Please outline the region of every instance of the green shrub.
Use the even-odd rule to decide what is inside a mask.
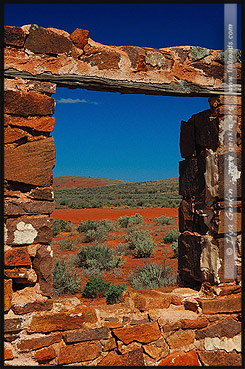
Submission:
[[[135,228],[134,228],[130,230],[130,231],[125,237],[129,244],[129,248],[134,250],[134,255],[139,258],[150,257],[153,252],[154,248],[154,243],[151,237],[149,236],[147,231],[141,231]]]
[[[90,219],[86,220],[88,221],[81,221],[78,227],[77,228],[77,229],[79,233],[86,232],[89,230],[95,230],[96,228],[96,222]]]
[[[118,267],[122,264],[122,256],[115,256],[113,250],[102,244],[94,243],[93,245],[89,245],[84,247],[79,251],[78,255],[79,263],[79,267],[86,268],[95,268],[99,270],[108,270],[113,268]]]
[[[53,238],[61,232],[71,232],[73,227],[73,225],[71,221],[69,220],[68,222],[61,219],[62,220],[56,219],[54,219],[53,222]]]
[[[115,304],[119,302],[120,302],[120,298],[123,291],[127,289],[127,288],[126,284],[120,284],[116,285],[112,284],[109,288],[106,293],[106,300],[107,304]]]
[[[73,243],[70,239],[66,238],[67,239],[63,239],[59,241],[59,246],[60,244],[61,249],[66,250],[68,251],[73,250]]]
[[[180,232],[176,229],[171,229],[163,238],[164,241],[169,242],[173,242],[177,240],[180,234]]]
[[[97,277],[92,276],[86,284],[82,292],[83,297],[92,298],[100,297],[104,297],[106,294],[107,290],[108,290],[111,283],[110,282],[106,282],[102,279]]]
[[[149,289],[166,287],[167,286],[176,284],[176,276],[172,272],[171,267],[167,266],[163,266],[153,263],[146,263],[142,266],[137,268],[137,270],[133,273],[129,279],[131,284],[134,289],[140,289],[147,288]]]
[[[62,257],[61,261],[57,260],[55,260],[53,271],[53,294],[56,295],[73,294],[80,291],[80,287],[81,279],[77,278],[76,273],[74,269],[70,268],[67,271],[67,265]]]
[[[173,219],[172,217],[168,217],[163,215],[159,217],[157,217],[155,218],[157,226],[158,225],[163,225],[167,224],[168,225],[173,223]]]
[[[126,216],[122,217],[122,216],[118,219],[118,223],[121,227],[126,228],[130,227],[134,225],[139,224],[144,222],[143,216],[138,213],[134,214],[136,215],[128,216]]]
[[[174,258],[177,258],[178,256],[178,240],[174,241],[170,246],[170,247],[174,253]]]

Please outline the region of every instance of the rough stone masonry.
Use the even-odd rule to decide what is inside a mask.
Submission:
[[[52,28],[43,28],[33,24],[20,27],[6,26],[4,36],[5,47],[4,54],[4,133],[5,154],[4,158],[5,228],[4,257],[5,365],[102,365],[106,366],[125,365],[181,365],[241,365],[241,291],[240,282],[241,216],[241,71],[240,51],[236,52],[234,66],[237,72],[237,85],[228,102],[238,125],[235,143],[230,152],[238,158],[235,178],[238,190],[237,197],[232,204],[237,224],[234,240],[238,251],[236,261],[237,274],[230,281],[224,280],[224,226],[227,203],[224,199],[224,161],[227,150],[225,138],[227,134],[225,127],[224,94],[228,89],[224,81],[224,52],[200,47],[182,46],[156,49],[147,47],[125,46],[118,47],[102,45],[89,38],[89,31],[78,28],[70,34],[65,31]],[[80,305],[77,297],[70,301],[63,299],[54,299],[52,295],[52,223],[50,215],[54,209],[53,175],[52,170],[55,164],[55,146],[51,133],[54,127],[54,116],[55,100],[51,97],[57,86],[114,92],[182,96],[203,96],[209,98],[210,109],[194,115],[187,122],[181,121],[180,149],[183,160],[179,164],[180,194],[184,197],[179,210],[179,225],[181,233],[179,240],[178,279],[180,288],[169,293],[162,291],[123,292],[121,303],[113,307],[93,308]]]

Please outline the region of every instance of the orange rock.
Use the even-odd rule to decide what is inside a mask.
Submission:
[[[195,337],[195,332],[191,330],[185,331],[180,329],[172,334],[166,338],[166,340],[168,344],[171,349],[179,349],[184,347],[188,347],[190,344],[194,343]]]
[[[22,247],[23,248],[16,248],[9,250],[7,250],[4,254],[4,262],[5,266],[30,266],[32,263],[28,252],[27,249]]]
[[[208,325],[208,321],[207,318],[201,318],[197,319],[193,319],[195,320],[187,319],[183,319],[180,321],[182,330],[183,329],[197,329],[206,327]]]
[[[193,350],[194,351],[184,352],[178,351],[171,354],[166,357],[167,358],[162,359],[158,365],[159,366],[201,366],[201,364],[199,362],[198,357],[195,351]]]
[[[5,344],[4,347],[4,360],[10,360],[14,358],[14,357],[11,344],[7,343],[9,344]]]
[[[41,313],[33,316],[30,327],[29,328],[29,332],[42,332],[46,333],[47,332],[69,330],[82,328],[85,322],[95,323],[97,321],[97,317],[96,313],[94,309],[90,307],[84,307],[82,305],[76,313],[72,310],[68,312],[54,313]]]
[[[27,133],[24,131],[20,129],[16,128],[12,128],[8,126],[4,129],[4,142],[5,144],[10,143],[12,143],[19,140],[19,139],[23,138],[27,136]]]
[[[58,358],[58,365],[68,364],[73,363],[87,361],[92,360],[98,357],[101,353],[102,348],[100,342],[98,341],[88,341],[86,342],[79,343],[77,344],[69,345],[60,349],[60,352]]]
[[[4,92],[4,96],[5,112],[7,114],[13,114],[22,116],[27,117],[30,115],[53,115],[54,111],[55,102],[54,98],[52,98],[46,95],[34,92],[30,92],[26,93],[21,91],[15,91],[9,90]]]
[[[89,36],[89,31],[87,30],[85,30],[77,28],[70,34],[71,41],[72,40],[76,47],[80,48],[81,49],[87,44]]]
[[[45,139],[26,143],[14,148],[7,147],[5,150],[4,161],[5,180],[16,181],[37,186],[50,186],[52,181],[53,175],[52,170],[55,164],[55,149],[53,136]]]
[[[18,341],[17,346],[20,351],[26,351],[38,349],[43,347],[48,346],[54,343],[59,342],[60,342],[62,338],[62,334],[60,333],[55,333],[57,334],[53,334],[41,337],[36,338],[38,337],[27,339],[20,339],[22,340]]]
[[[219,296],[214,299],[198,299],[200,305],[204,314],[208,314],[227,313],[240,312],[241,310],[241,293],[237,293],[239,294],[224,296]]]
[[[152,322],[154,323],[149,323],[136,325],[132,326],[128,326],[120,328],[113,329],[113,333],[115,334],[117,338],[124,342],[125,344],[129,344],[130,342],[137,341],[143,343],[149,343],[158,339],[161,335],[161,333],[157,322]]]
[[[172,296],[170,294],[156,291],[157,290],[140,289],[132,291],[126,290],[122,293],[121,300],[121,302],[127,306],[135,307],[140,310],[145,310],[157,308],[168,308],[170,305],[172,300]]]
[[[30,50],[35,53],[50,53],[54,54],[65,53],[69,53],[72,47],[72,43],[70,39],[65,36],[44,28],[40,27],[36,25],[32,25],[28,36],[25,42],[25,48]]]
[[[217,366],[222,367],[233,367],[231,366],[241,367],[242,365],[242,360],[241,353],[239,353],[234,350],[230,352],[227,352],[223,350],[211,351],[200,351],[198,350],[197,352],[201,362],[202,362],[203,366],[209,366],[213,367]]]
[[[24,43],[25,35],[23,31],[20,27],[10,26],[4,26],[4,43],[7,45],[11,45],[19,47],[23,47]]]
[[[38,117],[39,116],[31,117],[32,116],[26,117],[20,117],[12,116],[5,114],[4,117],[5,122],[10,125],[21,127],[25,127],[35,130],[33,131],[46,132],[52,132],[54,128],[55,120],[55,118],[50,116],[46,116]]]
[[[57,356],[55,351],[53,347],[51,345],[50,347],[44,348],[40,350],[38,350],[35,354],[35,359],[39,362],[46,362],[51,360]]]
[[[4,279],[4,312],[6,312],[11,308],[12,302],[13,291],[12,288],[12,280],[10,279]]]
[[[140,349],[135,350],[123,355],[119,355],[117,354],[113,351],[109,352],[109,354],[99,362],[98,366],[144,366],[143,349],[142,351],[142,348]]]

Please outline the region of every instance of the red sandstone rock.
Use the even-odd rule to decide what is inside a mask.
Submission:
[[[39,301],[28,303],[23,306],[17,305],[13,305],[12,307],[12,311],[13,309],[14,313],[20,315],[32,312],[44,311],[48,311],[52,309],[53,305],[53,300],[51,299],[44,301]]]
[[[110,69],[119,69],[119,63],[121,58],[119,53],[118,53],[114,51],[100,51],[100,52],[88,57],[87,56],[83,56],[82,55],[81,60],[87,62],[91,64],[91,66],[97,66],[99,70]]]
[[[12,289],[12,280],[10,279],[4,279],[4,312],[6,312],[10,310],[12,303],[13,290]]]
[[[39,285],[43,295],[45,296],[49,296],[51,297],[53,293],[53,261],[51,253],[51,247],[49,246],[47,247],[43,245],[41,245],[37,251],[35,258],[33,260],[33,267],[37,273]]]
[[[37,117],[26,117],[28,118],[22,117],[18,117],[5,114],[4,119],[6,123],[12,126],[19,127],[25,127],[35,130],[33,131],[44,132],[52,132],[54,128],[55,119],[56,118],[47,116],[41,117],[35,116]]]
[[[14,358],[13,352],[13,348],[11,344],[8,343],[7,345],[5,342],[4,347],[4,360],[10,360]]]
[[[23,248],[15,248],[11,250],[7,250],[4,254],[4,262],[5,266],[9,267],[12,266],[30,266],[32,263],[28,252],[27,249],[22,247]]]
[[[33,285],[37,280],[37,276],[35,272],[32,268],[25,268],[20,267],[16,268],[6,269],[5,268],[4,273],[5,278],[9,278],[14,279],[15,282],[19,284],[29,284]],[[29,250],[27,250],[30,256]]]
[[[16,128],[12,128],[8,126],[4,129],[4,143],[6,144],[15,142],[27,136],[27,133],[21,129]]]
[[[194,228],[194,212],[192,204],[192,201],[183,199],[181,202],[179,209],[179,229],[182,233],[186,231],[188,231],[193,232]]]
[[[27,117],[31,115],[33,116],[38,115],[54,115],[54,110],[55,100],[48,96],[34,92],[30,92],[26,93],[21,91],[15,91],[9,90],[4,92],[4,98],[5,114],[12,114]]]
[[[46,336],[40,337],[36,337],[28,339],[20,339],[22,340],[18,341],[17,346],[20,351],[27,351],[34,350],[51,345],[54,343],[60,342],[62,338],[62,334],[60,333],[55,333]]]
[[[121,300],[121,302],[127,306],[133,306],[140,310],[144,310],[158,308],[168,308],[170,305],[172,300],[172,296],[169,294],[151,290],[144,289],[142,290],[140,289],[132,291],[126,290],[122,293]]]
[[[157,361],[158,360],[168,355],[169,351],[169,348],[167,344],[163,338],[161,338],[156,342],[158,343],[144,345],[144,352],[151,357]]]
[[[67,37],[60,35],[55,32],[43,28],[36,25],[31,25],[30,32],[25,42],[25,47],[35,53],[47,53],[51,54],[68,53],[72,50],[72,44],[71,40]]]
[[[81,49],[87,44],[89,36],[89,31],[87,30],[85,30],[77,28],[70,34],[71,41],[72,40],[76,47],[80,48]]]
[[[20,318],[6,318],[4,321],[4,333],[14,333],[19,332],[22,328],[22,319]]]
[[[120,328],[113,329],[113,332],[115,336],[126,344],[129,344],[130,342],[137,341],[143,343],[149,343],[156,340],[160,337],[161,333],[158,325],[157,322],[152,322],[154,323],[149,323],[136,325],[132,326],[127,326]]]
[[[39,132],[52,132],[54,128],[55,120],[55,118],[50,116],[37,116],[31,117],[33,116],[25,117],[21,117],[13,116],[5,114],[4,119],[6,123],[12,126],[19,127],[26,127]]]
[[[143,353],[142,349],[138,349],[123,355],[119,355],[117,354],[113,351],[111,352],[104,358],[99,362],[98,366],[144,366],[144,362]]]
[[[84,330],[72,332],[65,333],[63,337],[64,337],[64,339],[67,344],[85,341],[98,340],[105,339],[109,338],[109,332],[110,332],[109,328],[105,327],[100,327],[102,328],[96,328],[89,330]]]
[[[33,218],[24,218],[18,219],[12,218],[8,218],[6,222],[7,236],[6,243],[16,245],[26,245],[36,243],[50,243],[52,240],[52,220],[49,218]]]
[[[208,325],[208,321],[207,318],[203,317],[205,318],[200,318],[192,320],[193,319],[183,319],[180,321],[182,330],[183,329],[198,329],[206,327]]]
[[[239,353],[234,350],[230,352],[227,352],[223,350],[211,351],[202,351],[198,350],[197,352],[200,360],[203,364],[205,366],[211,366],[227,367],[234,366],[241,367],[242,363],[242,360],[241,353]]]
[[[12,200],[12,198],[9,202],[9,200],[5,200],[4,207],[4,212],[6,216],[20,215],[29,214],[50,214],[54,211],[55,205],[54,206],[54,201],[50,202],[50,201],[31,200],[27,201],[17,200]]]
[[[92,360],[99,356],[101,353],[101,346],[100,342],[96,341],[87,341],[89,342],[84,342],[67,346],[60,349],[60,352],[58,358],[58,365],[68,364],[73,363],[87,361]]]
[[[229,318],[222,321],[215,322],[214,324],[208,326],[208,327],[201,329],[196,332],[196,339],[202,339],[206,337],[226,337],[231,338],[240,333],[241,331],[241,322],[239,322],[231,318]]]
[[[53,187],[47,187],[43,188],[37,188],[31,189],[30,193],[27,196],[34,199],[39,200],[54,201],[54,192]]]
[[[112,337],[108,339],[101,340],[101,342],[103,346],[103,351],[110,351],[116,348],[117,348],[117,344],[115,339],[116,338]]]
[[[4,81],[4,90],[10,90],[28,92],[30,91],[39,92],[45,93],[49,95],[53,94],[56,90],[56,84],[49,82],[35,81],[33,80],[23,79],[19,77],[16,77],[12,79],[5,78]]]
[[[53,347],[51,345],[50,347],[44,348],[40,350],[36,351],[35,355],[35,359],[39,362],[47,362],[51,360],[57,356],[55,351]]]
[[[198,299],[200,305],[204,314],[208,314],[227,313],[240,312],[241,310],[241,295],[239,292],[239,294],[217,297],[214,299]]]
[[[219,286],[220,290],[221,288],[220,296],[230,295],[231,294],[240,293],[241,291],[241,286],[237,285],[229,285],[231,286],[227,285],[228,286],[223,285],[225,286]]]
[[[24,45],[25,35],[23,31],[20,27],[10,26],[4,26],[4,42],[6,45],[10,45],[19,47],[23,47]]]
[[[200,366],[200,364],[198,360],[198,357],[195,351],[183,352],[178,352],[175,352],[167,356],[166,358],[162,359],[158,365],[159,366]]]
[[[166,338],[166,340],[168,344],[171,349],[179,349],[184,347],[188,347],[190,344],[194,343],[195,337],[195,332],[191,330],[185,331],[187,330],[182,330],[180,329],[172,334]]]
[[[83,328],[85,322],[94,323],[97,321],[96,311],[93,308],[80,306],[76,313],[72,309],[70,312],[50,313],[40,313],[33,316],[30,327],[28,328],[29,332],[42,332],[46,333],[48,332],[68,330],[77,329]]]
[[[55,164],[55,149],[53,136],[45,139],[26,143],[15,148],[6,147],[5,151],[4,162],[5,179],[7,180],[20,182],[37,186],[51,186],[53,174],[52,170]]]

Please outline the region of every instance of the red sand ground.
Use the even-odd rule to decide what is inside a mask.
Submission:
[[[129,216],[133,215],[137,213],[141,214],[145,218],[151,218],[158,217],[162,215],[169,216],[173,217],[178,216],[178,208],[133,208],[125,209],[117,208],[119,209],[97,208],[90,208],[86,209],[55,209],[51,216],[54,219],[62,219],[66,221],[70,220],[75,223],[79,222],[82,220],[86,220],[90,219],[94,220],[105,219],[112,219],[116,220],[121,216]]]
[[[145,223],[139,226],[142,230],[147,230],[154,239],[154,243],[161,242],[157,247],[157,251],[150,258],[136,258],[132,254],[123,256],[123,260],[127,259],[124,264],[116,270],[106,271],[104,277],[105,281],[109,281],[114,284],[122,283],[126,283],[129,289],[132,289],[129,283],[128,278],[131,272],[145,263],[152,262],[158,264],[162,264],[165,259],[166,264],[172,267],[174,272],[177,273],[177,258],[172,258],[173,252],[170,247],[170,243],[163,243],[162,238],[171,228],[178,228],[178,222],[177,218],[178,212],[178,208],[157,208],[117,209],[94,208],[92,209],[55,209],[51,216],[55,219],[71,220],[77,227],[81,220],[85,220],[92,219],[92,220],[107,219],[117,220],[121,216],[138,214],[139,212],[144,218]],[[74,243],[74,248],[70,251],[66,251],[61,249],[58,243],[60,239],[68,238],[75,241],[78,236],[84,238],[75,231],[72,236],[68,233],[61,233],[54,238],[55,243],[51,246],[54,252],[54,259],[59,259],[63,256],[66,262],[82,248],[90,243]],[[128,232],[125,228],[119,231],[109,232],[105,243],[110,247],[115,248],[118,244],[126,242],[123,236]],[[175,222],[170,225],[159,226],[153,221],[147,219],[161,216],[162,215],[175,217]],[[75,295],[84,303],[92,305],[97,304],[106,304],[105,298],[99,299],[83,299],[81,292]],[[83,277],[81,286],[83,287],[89,278]]]

